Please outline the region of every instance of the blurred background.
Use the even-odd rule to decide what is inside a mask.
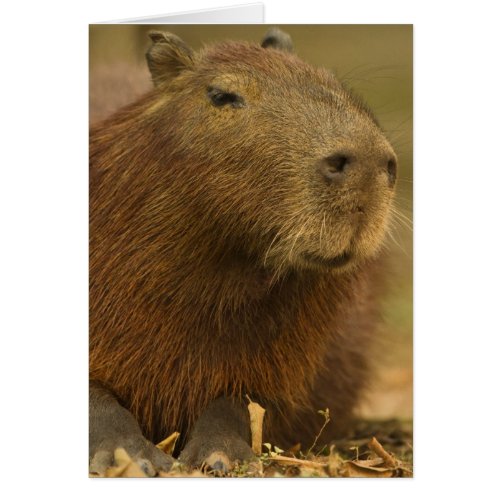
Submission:
[[[380,352],[376,359],[377,371],[366,399],[359,409],[360,416],[375,419],[411,419],[413,411],[413,313],[412,190],[413,41],[412,25],[279,25],[292,36],[296,53],[307,62],[330,69],[370,106],[396,150],[399,161],[396,207],[399,214],[395,219],[387,243],[388,265],[388,286],[382,296],[382,317],[378,334],[381,339]],[[90,123],[96,122],[132,101],[152,87],[150,82],[144,55],[149,45],[148,30],[172,31],[196,50],[206,44],[223,40],[242,40],[259,43],[269,27],[263,25],[89,25],[90,83]]]

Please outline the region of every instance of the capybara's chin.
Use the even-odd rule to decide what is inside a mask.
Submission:
[[[283,273],[290,269],[298,269],[340,273],[347,271],[352,271],[378,255],[382,247],[389,219],[389,209],[393,194],[387,190],[384,197],[363,208],[345,209],[327,215],[325,210],[322,215],[315,214],[304,218],[287,232],[283,231],[275,231],[272,238],[261,238],[268,246],[262,246],[263,261],[277,273]],[[284,221],[282,227],[290,227]]]
[[[317,269],[344,271],[351,268],[354,264],[354,257],[352,251],[347,250],[333,257],[327,257],[313,253],[307,252],[302,253],[300,257],[303,261],[305,267],[311,267]]]

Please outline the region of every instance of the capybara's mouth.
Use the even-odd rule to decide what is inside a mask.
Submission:
[[[313,253],[305,252],[301,255],[309,262],[314,263],[323,266],[334,268],[339,268],[344,266],[351,261],[353,256],[351,252],[346,251],[341,254],[332,258],[325,258]]]

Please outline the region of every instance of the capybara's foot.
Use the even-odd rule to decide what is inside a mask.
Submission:
[[[210,404],[197,421],[190,437],[179,458],[181,462],[193,467],[199,467],[204,466],[222,476],[234,467],[235,462],[241,462],[254,459],[255,455],[249,445],[250,431],[248,412],[243,404],[224,398],[219,398]]]
[[[90,462],[89,471],[91,475],[104,476],[108,468],[118,465],[115,461],[116,449],[123,448],[132,459],[142,470],[145,475],[150,477],[154,476],[161,471],[169,471],[173,462],[173,458],[162,451],[140,434],[126,436],[115,436],[105,440],[97,446],[94,453],[90,458]]]
[[[90,474],[94,475],[103,476],[108,468],[117,465],[115,451],[120,448],[124,449],[131,459],[139,465],[146,476],[154,476],[157,472],[170,470],[174,459],[159,449],[144,437],[137,422],[131,413],[120,405],[113,395],[98,383],[91,380],[89,400],[89,425],[90,429],[89,442],[89,455]]]
[[[235,435],[231,436],[216,435],[201,437],[196,437],[190,440],[183,450],[179,458],[180,461],[192,467],[199,467],[204,466],[220,475],[225,475],[233,468],[236,462],[240,463],[245,461],[249,461],[255,459],[255,455],[249,445],[240,437]]]

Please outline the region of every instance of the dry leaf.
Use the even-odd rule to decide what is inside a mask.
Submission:
[[[358,461],[350,461],[346,462],[345,477],[365,477],[369,478],[376,477],[391,477],[394,475],[394,471],[386,468],[379,468],[371,466],[366,466],[361,462],[365,462],[360,460]]]
[[[398,464],[392,455],[387,452],[375,437],[371,437],[373,438],[367,444],[370,449],[371,450],[384,460],[385,465],[391,468],[395,468]]]
[[[169,436],[165,439],[156,445],[156,447],[163,451],[167,454],[172,455],[175,447],[175,445],[180,434],[179,432],[174,432]]]
[[[336,477],[340,476],[340,472],[343,464],[343,461],[338,453],[334,452],[335,445],[331,445],[330,450],[327,466],[329,475],[332,477]]]
[[[114,460],[116,465],[107,469],[104,477],[148,477],[139,465],[133,461],[126,451],[122,448],[117,448],[114,453]]]
[[[301,467],[300,469],[300,473],[299,477],[308,478],[313,477],[311,478],[318,477],[327,477],[329,476],[325,473],[324,468],[318,469],[320,468],[310,467]]]
[[[250,424],[252,440],[252,450],[256,455],[260,455],[262,451],[262,432],[265,409],[261,407],[258,403],[252,402],[248,396],[247,397],[249,401],[248,408],[250,419]]]
[[[267,457],[267,460],[271,460],[277,462],[283,463],[283,465],[297,465],[311,468],[324,469],[325,467],[325,463],[317,462],[309,460],[298,459],[296,458],[276,455],[276,456]]]
[[[208,477],[208,476],[197,469],[195,469],[188,472],[176,471],[172,471],[168,472],[160,471],[157,475],[162,478],[179,477],[187,478],[194,477]]]
[[[386,467],[380,466],[384,463],[376,459],[375,460],[369,459],[371,460],[354,460],[349,462],[360,468],[367,469],[377,472],[383,472],[392,470],[394,469]]]
[[[372,458],[360,460],[353,460],[353,461],[356,465],[360,465],[364,467],[383,467],[385,464],[384,459],[383,459],[379,457],[375,457],[377,458]]]

